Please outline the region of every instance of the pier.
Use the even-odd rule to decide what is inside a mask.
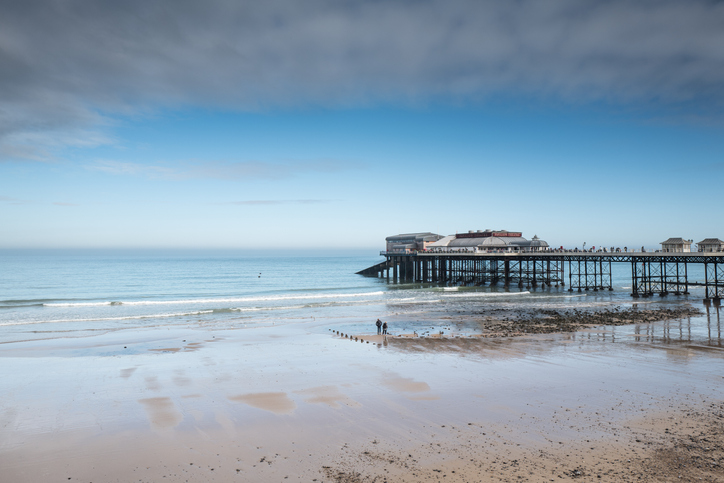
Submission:
[[[644,297],[688,294],[691,286],[704,286],[705,302],[712,301],[718,304],[724,295],[724,252],[623,252],[523,251],[503,253],[478,252],[474,250],[446,251],[382,251],[385,261],[356,273],[361,275],[383,277],[394,283],[436,283],[450,285],[484,286],[489,285],[516,286],[520,288],[534,288],[542,286],[568,287],[569,291],[590,291],[613,290],[611,268],[614,263],[631,264],[631,297]],[[704,265],[704,281],[689,281],[689,268],[693,265]]]

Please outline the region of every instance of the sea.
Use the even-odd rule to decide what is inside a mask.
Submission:
[[[312,330],[341,329],[348,333],[373,333],[375,319],[389,321],[391,333],[446,331],[460,335],[476,333],[475,321],[452,323],[448,314],[477,313],[498,309],[526,310],[543,308],[555,310],[635,304],[673,305],[688,302],[702,308],[703,291],[693,286],[690,295],[631,299],[630,265],[613,264],[613,291],[568,292],[568,287],[508,288],[500,286],[470,287],[427,284],[388,283],[386,279],[360,276],[355,273],[383,260],[377,253],[327,256],[201,252],[97,252],[0,251],[0,344],[43,339],[82,337],[118,330],[175,327],[201,327],[211,329],[248,329],[271,325],[305,324]],[[690,279],[704,278],[695,267],[690,267]]]

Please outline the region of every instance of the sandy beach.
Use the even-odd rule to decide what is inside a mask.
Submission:
[[[122,330],[91,337],[20,342],[0,346],[2,370],[0,416],[0,482],[312,481],[345,482],[606,481],[724,481],[724,355],[718,311],[697,316],[668,321],[581,329],[571,332],[484,338],[375,336],[372,323],[370,333],[345,335],[344,325],[321,325],[314,322],[233,330],[213,330],[200,327]]]

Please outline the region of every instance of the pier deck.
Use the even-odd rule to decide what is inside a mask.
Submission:
[[[628,263],[631,268],[632,297],[646,297],[654,295],[688,294],[690,286],[703,286],[705,290],[705,301],[713,300],[717,302],[724,296],[724,252],[582,252],[560,251],[522,252],[483,252],[468,250],[446,251],[380,252],[386,261],[357,273],[362,275],[384,277],[393,282],[425,282],[455,285],[474,285],[479,286],[501,284],[505,286],[536,287],[541,285],[554,286],[568,286],[570,291],[597,290],[613,290],[611,269],[612,263]],[[705,281],[689,281],[689,269],[690,265],[703,265]]]

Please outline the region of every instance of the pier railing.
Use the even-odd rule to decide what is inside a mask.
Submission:
[[[597,251],[570,249],[536,250],[510,250],[496,249],[484,250],[465,248],[438,248],[427,250],[410,250],[412,249],[380,251],[380,256],[406,254],[424,255],[451,254],[510,254],[514,255],[519,254],[553,255],[568,254],[592,255],[597,256],[640,255],[655,255],[659,256],[682,255],[688,256],[705,255],[724,256],[724,250],[716,251],[678,252],[656,250],[646,251],[648,250],[639,251],[635,250]]]

